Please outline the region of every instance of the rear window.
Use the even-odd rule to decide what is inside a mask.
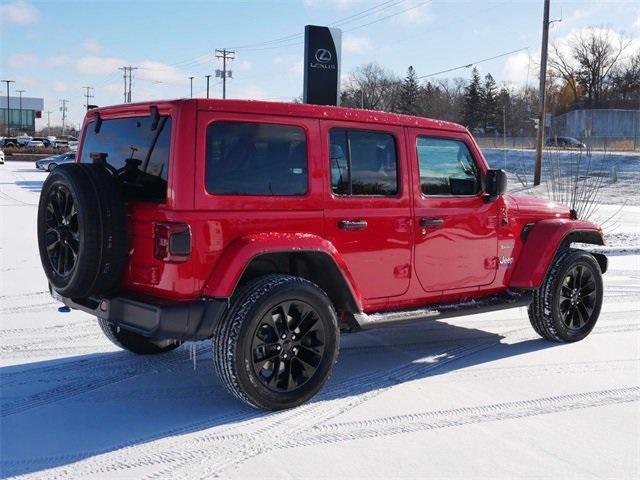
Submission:
[[[80,161],[84,163],[93,163],[92,154],[106,154],[106,160],[113,167],[121,171],[125,195],[128,200],[137,200],[157,202],[164,202],[166,198],[171,128],[171,117],[161,117],[156,129],[152,131],[152,119],[148,116],[115,119],[104,119],[97,134],[93,122],[88,126],[85,134]],[[123,172],[126,167],[129,172]]]
[[[304,195],[307,191],[308,168],[307,163],[307,143],[304,129],[297,126],[274,124],[242,122],[221,122],[211,123],[207,129],[206,164],[206,189],[210,194],[233,195],[287,196]]]

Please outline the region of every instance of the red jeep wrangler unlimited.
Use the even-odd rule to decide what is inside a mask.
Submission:
[[[490,169],[469,132],[461,126],[441,121],[378,112],[299,104],[194,99],[121,105],[88,111],[75,164],[58,166],[45,180],[39,205],[38,226],[40,256],[54,296],[69,306],[95,315],[107,337],[121,348],[140,354],[168,353],[183,341],[213,338],[214,364],[221,381],[237,398],[257,408],[280,409],[300,405],[318,392],[328,378],[338,355],[340,330],[368,329],[392,323],[453,316],[528,305],[532,328],[545,339],[564,342],[580,341],[594,328],[604,295],[601,275],[607,267],[607,257],[571,248],[573,242],[603,244],[602,230],[595,225],[575,218],[567,207],[529,196],[505,195],[506,173]]]

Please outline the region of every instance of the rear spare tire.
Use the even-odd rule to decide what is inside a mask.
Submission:
[[[65,164],[57,167],[45,180],[41,193],[37,221],[40,258],[46,275],[53,289],[65,297],[82,298],[107,293],[117,286],[126,265],[128,252],[128,241],[124,201],[119,187],[107,170],[97,165],[77,164]]]

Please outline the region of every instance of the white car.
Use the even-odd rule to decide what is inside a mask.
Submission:
[[[44,147],[44,143],[42,141],[38,140],[32,140],[34,139],[30,140],[24,145],[28,148]]]
[[[18,146],[27,146],[28,143],[33,140],[33,137],[26,135],[22,135],[17,137],[16,138],[16,139]]]
[[[5,155],[3,151],[1,149],[0,152],[0,164],[4,164],[5,162]]]

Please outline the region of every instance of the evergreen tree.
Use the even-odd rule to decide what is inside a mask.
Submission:
[[[420,88],[415,71],[412,66],[409,66],[406,77],[402,82],[399,102],[397,110],[400,113],[415,115],[419,115],[419,102]]]
[[[482,114],[483,112],[482,125],[486,133],[488,128],[496,128],[499,108],[498,93],[498,89],[495,81],[491,74],[487,74],[484,78],[484,84],[481,89],[482,101]]]
[[[464,122],[467,128],[472,131],[481,125],[482,117],[482,88],[480,76],[478,70],[474,67],[471,80],[465,88],[464,99]]]

